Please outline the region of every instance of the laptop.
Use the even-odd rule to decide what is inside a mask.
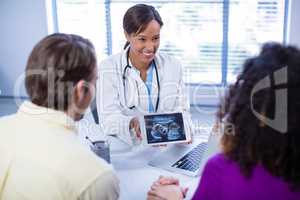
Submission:
[[[164,169],[169,171],[186,175],[191,176],[199,176],[202,172],[204,168],[206,163],[209,159],[211,157],[220,151],[220,147],[219,142],[222,134],[211,134],[207,142],[199,142],[198,143],[196,139],[192,144],[174,144],[168,147],[162,152],[157,156],[152,159],[148,164],[152,166]]]

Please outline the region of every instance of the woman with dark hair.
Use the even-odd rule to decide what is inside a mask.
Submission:
[[[116,135],[131,145],[132,139],[131,134],[136,139],[141,139],[140,127],[137,118],[139,114],[158,112],[172,112],[176,111],[185,112],[189,110],[189,104],[183,91],[183,74],[181,64],[177,60],[170,56],[157,52],[160,44],[160,31],[163,24],[161,17],[155,8],[149,5],[141,4],[137,4],[126,11],[123,20],[123,27],[125,36],[127,41],[125,45],[124,50],[120,53],[109,57],[100,64],[100,72],[97,90],[97,108],[100,122],[104,127],[105,133]]]
[[[224,124],[223,136],[221,141],[223,152],[211,158],[206,165],[199,185],[192,199],[229,199],[233,200],[238,199],[255,199],[259,200],[268,199],[283,199],[296,200],[300,199],[300,95],[300,51],[294,47],[281,45],[276,43],[269,43],[264,45],[259,55],[246,61],[242,71],[235,84],[231,86],[223,104],[221,105],[217,116],[220,122]],[[182,189],[175,185],[166,185],[172,183],[178,183],[176,179],[160,178],[152,187],[149,193],[149,199],[183,199]]]

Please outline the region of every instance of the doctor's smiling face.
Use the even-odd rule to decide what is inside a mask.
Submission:
[[[125,34],[126,38],[130,45],[130,49],[129,56],[132,63],[135,64],[149,65],[150,63],[154,58],[156,52],[159,47],[160,41],[160,31],[161,27],[159,23],[155,20],[151,20],[148,24],[145,29],[145,30],[139,33],[138,34],[134,33],[129,34],[125,32]]]
[[[127,41],[124,50],[129,44],[130,46],[129,57],[132,64],[136,67],[140,69],[147,69],[152,60],[153,60],[160,43],[160,30],[163,25],[162,19],[156,9],[152,6],[144,4],[137,4],[127,10],[124,16],[123,21],[123,27],[125,35]]]

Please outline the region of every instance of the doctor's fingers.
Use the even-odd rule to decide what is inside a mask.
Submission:
[[[135,133],[135,136],[140,139],[142,138],[141,135],[140,124],[138,118],[134,117],[136,118],[132,118],[129,124],[129,129],[133,129]]]
[[[137,131],[136,129],[136,134],[137,138],[142,139],[141,130],[139,124],[137,128],[136,127]]]
[[[129,129],[135,128],[137,126],[138,120],[137,118],[132,118],[130,121],[129,125]]]

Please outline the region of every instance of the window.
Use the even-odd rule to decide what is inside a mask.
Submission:
[[[242,63],[247,57],[255,55],[258,51],[262,43],[269,41],[275,41],[282,42],[284,39],[285,23],[285,14],[288,0],[177,0],[141,1],[119,0],[55,0],[58,29],[59,32],[74,33],[79,34],[90,39],[94,44],[98,53],[98,59],[102,60],[110,54],[114,54],[122,50],[125,40],[122,27],[122,19],[125,12],[128,8],[138,3],[143,3],[150,4],[157,8],[163,20],[164,25],[161,31],[161,42],[160,51],[168,53],[177,57],[182,63],[185,73],[185,79],[186,83],[195,84],[224,85],[235,80],[235,78],[241,67]]]

